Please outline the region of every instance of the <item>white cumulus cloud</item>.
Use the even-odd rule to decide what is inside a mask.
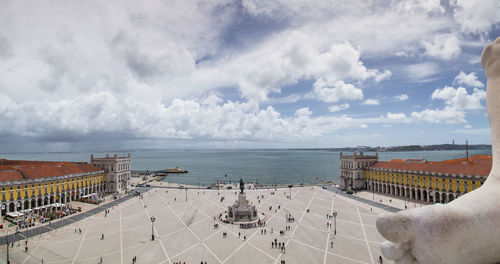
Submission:
[[[465,116],[465,112],[468,110],[472,110],[483,109],[484,107],[481,102],[486,99],[486,91],[476,88],[474,88],[472,93],[469,94],[465,88],[461,87],[456,88],[447,86],[441,89],[437,89],[432,93],[431,98],[433,100],[443,100],[446,106],[441,109],[428,109],[418,112],[412,112],[411,115],[412,119],[431,123],[450,123],[454,124],[459,123],[467,123]]]
[[[345,110],[350,108],[350,105],[348,103],[344,103],[344,104],[337,105],[333,105],[328,108],[329,110],[329,112],[335,112]]]
[[[363,105],[371,106],[380,105],[380,103],[378,99],[369,99],[365,100],[362,104]]]
[[[408,73],[411,78],[416,79],[424,79],[437,73],[438,71],[438,64],[429,62],[426,62],[422,63],[412,64],[405,67],[406,72]]]
[[[494,24],[500,22],[500,2],[493,0],[454,0],[449,1],[454,9],[454,16],[456,20],[461,26],[461,32],[468,33],[484,34],[490,30]]]
[[[477,75],[474,71],[468,74],[464,73],[466,72],[460,71],[460,73],[455,77],[454,82],[460,85],[466,85],[472,87],[484,87],[483,83],[478,80],[477,77]]]
[[[322,79],[318,79],[313,86],[313,91],[305,96],[308,98],[314,98],[321,101],[331,103],[337,102],[341,100],[359,100],[363,98],[363,93],[361,89],[357,88],[351,84],[347,84],[342,81],[337,81],[333,83],[327,80]]]
[[[422,41],[422,45],[424,46],[426,54],[429,56],[439,58],[445,60],[449,60],[456,57],[460,54],[461,50],[460,45],[460,41],[455,35],[451,34],[445,34],[441,35],[436,35],[432,41]]]
[[[486,91],[481,89],[474,88],[472,94],[468,94],[467,90],[462,87],[455,88],[447,86],[442,89],[437,89],[432,93],[431,97],[433,100],[438,99],[444,100],[447,105],[455,109],[460,110],[474,110],[483,108],[481,101],[486,100]]]
[[[398,101],[405,101],[409,99],[409,96],[406,94],[401,94],[394,97],[394,99]]]

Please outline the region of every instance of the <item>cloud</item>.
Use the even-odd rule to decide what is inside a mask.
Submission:
[[[437,89],[432,93],[431,97],[433,100],[438,99],[444,100],[447,105],[455,109],[460,110],[473,110],[485,108],[481,105],[481,101],[486,99],[486,91],[480,89],[474,88],[472,94],[468,94],[467,90],[462,87],[455,88],[447,86],[442,89]]]
[[[296,111],[295,114],[298,117],[309,117],[312,113],[309,109],[308,107],[304,107],[306,108],[301,108]]]
[[[450,107],[446,107],[443,109],[426,109],[422,111],[418,112],[411,112],[411,118],[416,121],[422,121],[430,123],[435,123],[435,124],[444,122],[452,124],[461,123],[466,123],[465,117],[465,113],[456,109]]]
[[[6,1],[0,10],[0,108],[1,135],[17,135],[47,140],[66,140],[81,141],[85,138],[150,139],[172,140],[187,139],[199,141],[289,141],[325,135],[346,128],[359,128],[364,124],[410,122],[435,118],[442,122],[463,122],[466,113],[482,107],[482,90],[468,92],[465,88],[441,89],[434,94],[433,103],[444,103],[441,108],[412,113],[361,113],[376,118],[352,117],[340,111],[350,108],[348,102],[365,99],[368,87],[382,87],[382,81],[394,78],[387,86],[405,87],[410,82],[428,81],[432,77],[441,78],[447,68],[435,59],[448,60],[457,65],[473,56],[477,57],[477,49],[487,41],[491,29],[498,26],[498,6],[486,1],[470,4],[464,1],[453,1],[450,6],[437,0],[407,0],[387,2],[357,0],[347,1],[218,0],[212,1],[189,0],[173,2],[151,0],[144,4],[126,0],[126,4],[111,1],[93,2],[83,6],[65,0],[53,5],[36,2],[28,5],[23,1]],[[475,74],[469,73],[455,79],[457,86],[480,88]],[[317,100],[318,106],[311,109],[277,104],[290,104],[306,98]],[[406,100],[403,94],[393,100]]]
[[[454,0],[450,2],[452,7],[454,7],[454,19],[460,24],[462,32],[468,34],[486,34],[492,27],[496,23],[500,22],[500,3],[495,0]]]
[[[4,35],[3,37],[0,33],[0,59],[7,59],[13,56],[14,54],[12,46],[9,41]]]
[[[341,129],[359,127],[363,124],[381,121],[377,119],[355,119],[345,115],[312,117],[312,113],[308,107],[298,109],[293,117],[284,117],[271,106],[256,112],[249,110],[246,103],[228,101],[224,101],[215,94],[211,94],[199,101],[193,100],[174,99],[170,104],[143,102],[130,98],[123,100],[108,92],[99,92],[79,96],[71,99],[55,102],[37,101],[21,104],[15,102],[5,94],[0,94],[0,122],[5,125],[0,128],[0,136],[16,135],[31,138],[41,138],[48,141],[63,142],[67,140],[74,142],[81,140],[112,134],[119,135],[123,139],[146,140],[176,140],[183,139],[236,141],[241,140],[270,141],[281,141],[292,142],[296,140],[311,139]]]
[[[269,93],[279,92],[283,86],[293,84],[302,79],[309,78],[315,78],[314,92],[318,99],[327,102],[335,102],[345,97],[349,99],[356,99],[363,95],[361,91],[350,84],[346,84],[340,80],[349,79],[362,81],[372,78],[377,82],[390,77],[390,72],[385,71],[381,73],[377,70],[366,68],[360,60],[360,53],[347,42],[331,45],[327,51],[323,52],[316,49],[308,36],[298,31],[281,33],[264,43],[253,52],[222,65],[231,74],[229,78],[233,78],[239,87],[243,96],[249,100],[259,101],[266,100]]]
[[[465,88],[461,87],[455,88],[447,86],[445,88],[439,89],[439,88],[434,91],[431,96],[432,100],[443,100],[447,106],[441,109],[428,109],[418,112],[412,112],[411,115],[412,119],[431,123],[441,123],[441,122],[453,124],[462,123],[467,123],[465,116],[465,111],[470,110],[475,110],[484,108],[481,102],[486,99],[486,91],[480,89],[474,88],[472,93],[470,95]]]
[[[405,67],[406,72],[408,73],[411,78],[418,79],[423,79],[427,77],[431,76],[438,72],[438,65],[434,63],[429,62],[425,62],[425,63],[412,64]]]
[[[399,94],[401,95],[394,96],[394,99],[398,101],[405,101],[409,99],[408,95],[406,94]]]
[[[461,71],[460,72],[456,77],[455,76],[454,82],[460,85],[466,85],[470,87],[484,87],[483,83],[478,80],[477,78],[477,74],[474,72],[468,73],[470,74],[465,74],[465,72]]]
[[[39,85],[40,89],[50,92],[56,91],[61,85],[66,74],[68,70],[68,66],[67,66],[65,57],[61,54],[53,49],[48,48],[40,50],[41,61],[45,63],[49,68],[49,74],[44,78],[39,81]]]
[[[335,112],[345,110],[350,108],[350,105],[347,103],[343,103],[345,104],[337,105],[333,105],[328,108],[329,112]]]
[[[387,70],[381,71],[367,68],[360,59],[360,52],[348,42],[337,44],[331,44],[324,50],[317,48],[307,33],[296,31],[285,31],[272,36],[249,51],[222,61],[198,65],[195,71],[190,75],[178,78],[172,82],[172,86],[182,86],[186,90],[199,91],[201,86],[205,91],[223,87],[229,87],[234,86],[238,88],[242,97],[252,103],[257,108],[260,103],[266,101],[271,94],[281,93],[283,87],[295,84],[302,80],[315,80],[318,85],[325,86],[320,88],[333,88],[338,91],[347,89],[351,92],[357,91],[354,97],[358,98],[363,93],[357,88],[353,88],[351,84],[345,84],[344,79],[359,83],[370,80],[377,82],[389,78],[391,73]],[[336,96],[329,94],[324,100],[333,101]],[[323,100],[322,96],[318,99]]]
[[[363,105],[371,106],[380,105],[380,104],[379,100],[375,99],[369,99],[365,100],[362,104]]]
[[[168,80],[175,77],[184,76],[195,70],[195,63],[193,55],[187,49],[184,45],[172,42],[162,43],[158,43],[150,41],[145,41],[141,42],[122,31],[117,34],[111,42],[111,49],[117,54],[118,59],[122,61],[130,71],[133,74],[141,80],[145,81],[160,77],[163,80]]]
[[[411,122],[410,118],[408,117],[403,113],[394,113],[388,112],[386,115],[386,117],[387,121],[392,122],[403,123],[407,123]]]
[[[264,103],[269,105],[276,104],[292,103],[296,102],[302,98],[301,95],[297,94],[291,94],[287,96],[279,98],[268,98]]]
[[[390,79],[391,75],[392,77],[392,72],[388,70],[383,70],[385,71],[379,74],[376,74],[374,79],[376,82],[380,82],[384,80]]]
[[[343,100],[359,100],[363,98],[363,93],[361,89],[357,88],[351,84],[347,84],[342,81],[337,81],[334,83],[330,83],[329,81],[322,79],[318,79],[314,84],[312,93],[307,94],[305,98],[314,98],[321,101],[329,103],[336,102]]]
[[[432,41],[422,41],[422,45],[425,47],[425,52],[428,56],[437,58],[445,60],[449,60],[458,56],[461,52],[459,39],[453,34],[443,34],[441,35],[436,35]]]

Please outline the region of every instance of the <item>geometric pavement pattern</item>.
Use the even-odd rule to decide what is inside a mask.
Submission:
[[[225,224],[214,220],[236,200],[238,190],[188,190],[186,203],[186,190],[154,188],[143,194],[143,199],[133,198],[113,207],[108,215],[101,213],[86,218],[72,224],[29,239],[28,243],[29,253],[24,252],[24,241],[16,242],[14,248],[10,249],[11,263],[43,263],[64,263],[99,263],[101,256],[104,263],[131,263],[133,257],[137,256],[137,263],[172,263],[176,262],[197,263],[204,261],[208,263],[279,263],[283,260],[287,263],[377,263],[380,254],[379,246],[383,239],[376,230],[375,223],[377,213],[354,201],[318,187],[296,187],[291,190],[292,199],[288,199],[289,189],[273,189],[245,190],[248,200],[257,206],[258,213],[265,212],[266,226],[261,228],[240,229],[238,225]],[[270,246],[275,239],[286,244],[285,254]],[[334,235],[334,220],[326,217],[337,211],[336,222],[336,235]],[[152,226],[150,218],[155,217],[154,227],[155,240],[151,242]],[[0,260],[5,262],[5,246],[3,246]],[[286,222],[286,215],[291,215],[296,221]],[[279,230],[284,230],[284,234],[280,236]],[[214,228],[214,223],[218,223],[218,228]],[[223,239],[222,232],[228,234]],[[76,232],[80,228],[83,233]],[[221,202],[222,195],[225,199]]]

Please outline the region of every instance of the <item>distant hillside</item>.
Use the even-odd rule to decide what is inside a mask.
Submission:
[[[365,146],[359,147],[332,148],[320,148],[304,149],[294,149],[297,150],[319,150],[342,151],[351,152],[355,151],[376,152],[396,152],[419,151],[428,151],[451,150],[465,150],[465,144],[438,144],[436,145],[413,145],[401,146],[379,147],[369,147]],[[491,145],[481,144],[477,144],[475,145],[469,145],[469,150],[478,150],[483,149],[487,150],[491,149]]]

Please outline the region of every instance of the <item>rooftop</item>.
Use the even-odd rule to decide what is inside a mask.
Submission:
[[[377,169],[386,169],[406,171],[416,171],[447,174],[488,176],[491,170],[492,164],[492,155],[477,155],[469,158],[464,158],[441,161],[433,161],[409,159],[405,160],[401,159],[394,159],[390,161],[380,161],[372,165],[370,168]]]
[[[41,161],[10,160],[0,159],[0,182],[42,178],[84,173],[102,171],[102,169],[85,162],[63,162]]]

